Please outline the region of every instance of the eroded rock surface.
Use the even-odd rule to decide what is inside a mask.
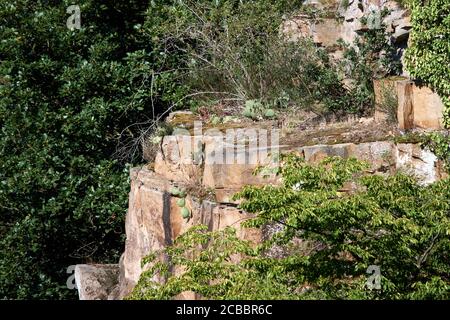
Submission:
[[[232,196],[246,185],[281,184],[280,178],[269,172],[265,177],[261,174],[253,174],[256,168],[267,165],[270,169],[277,165],[270,155],[272,151],[287,152],[295,152],[303,157],[307,162],[316,163],[329,156],[337,156],[345,158],[353,157],[370,163],[370,173],[387,175],[399,171],[404,171],[417,177],[421,183],[431,183],[443,177],[441,164],[431,152],[423,150],[416,144],[397,144],[390,140],[356,143],[351,142],[330,144],[328,139],[323,138],[328,143],[309,146],[296,144],[269,145],[264,141],[264,152],[259,153],[260,148],[258,137],[255,142],[248,138],[242,150],[242,145],[238,148],[230,150],[231,147],[210,136],[190,137],[192,136],[168,136],[164,138],[153,171],[146,166],[132,169],[130,173],[131,188],[129,198],[129,207],[126,219],[126,237],[125,249],[118,267],[94,266],[79,265],[76,272],[80,290],[80,299],[121,299],[127,296],[138,282],[140,275],[149,267],[141,264],[143,258],[172,244],[175,239],[194,225],[205,224],[210,231],[221,230],[229,226],[235,227],[239,237],[257,243],[265,237],[264,231],[242,228],[241,223],[254,216],[238,209]],[[234,157],[234,162],[218,161],[207,161],[208,153],[234,151],[235,155],[244,154],[247,162],[239,163],[239,157]],[[184,206],[189,210],[190,218],[184,219],[178,201],[181,196],[172,194],[175,187],[186,191],[184,197]],[[194,146],[200,141],[202,157],[193,162]],[[254,161],[248,162],[250,154],[257,152]],[[193,295],[187,294],[177,298],[190,297]],[[346,131],[341,130],[339,134],[344,135]],[[371,125],[375,122],[368,122],[365,126]],[[155,277],[154,281],[163,281]]]
[[[118,284],[119,269],[119,265],[115,264],[109,265],[91,264],[93,265],[85,264],[75,266],[75,282],[78,289],[79,297],[80,300],[101,300],[116,299],[118,296],[117,288]]]

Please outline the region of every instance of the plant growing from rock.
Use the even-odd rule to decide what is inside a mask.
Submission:
[[[344,54],[344,60],[340,62],[340,66],[345,75],[349,78],[353,80],[349,89],[351,93],[351,111],[363,115],[367,115],[373,113],[374,97],[373,79],[384,77],[390,75],[397,75],[401,73],[401,63],[396,56],[396,49],[390,41],[390,37],[386,31],[386,27],[383,23],[379,28],[370,28],[362,33],[354,42],[351,46],[340,39],[339,44],[345,49]],[[381,19],[387,15],[388,11],[384,10],[380,14]],[[362,24],[367,23],[367,17],[362,17]]]
[[[180,207],[180,212],[181,216],[185,219],[189,219],[191,216],[190,210],[186,207],[186,198],[187,194],[185,190],[186,189],[182,189],[175,187],[173,187],[170,192],[173,196],[179,197],[176,202],[177,206]]]
[[[386,114],[387,118],[386,120],[390,123],[397,124],[398,99],[395,84],[391,83],[392,84],[382,83],[380,89],[380,99],[379,104],[377,107]]]
[[[181,214],[184,219],[189,219],[191,216],[191,214],[188,208],[186,207],[182,207],[181,210]]]
[[[272,109],[267,109],[264,114],[264,117],[267,118],[272,119],[270,118],[275,118],[276,116],[276,112]]]
[[[186,197],[186,193],[185,189],[176,187],[173,187],[170,191],[171,195],[174,196],[182,198]]]
[[[276,117],[276,114],[275,110],[263,105],[260,101],[256,100],[247,100],[245,103],[245,108],[244,106],[243,114],[244,116],[254,120],[260,119],[264,118],[271,119]]]
[[[247,100],[245,103],[245,108],[244,106],[243,114],[244,116],[252,119],[256,119],[258,115],[263,107],[261,103],[262,102],[260,102],[256,100]]]
[[[185,203],[185,198],[181,198],[177,200],[177,204],[180,208],[185,207],[186,201]]]

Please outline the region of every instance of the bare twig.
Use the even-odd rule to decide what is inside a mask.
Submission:
[[[438,232],[436,235],[432,237],[431,242],[431,243],[425,251],[418,259],[417,263],[416,264],[417,268],[420,269],[423,263],[426,262],[427,259],[431,251],[435,245],[436,244],[436,240],[438,239],[440,234]]]

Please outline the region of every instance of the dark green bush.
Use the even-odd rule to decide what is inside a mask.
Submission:
[[[52,298],[75,297],[76,291],[65,288],[67,276],[66,270],[69,265],[87,262],[117,262],[123,246],[123,227],[129,189],[127,167],[113,158],[119,138],[130,139],[139,134],[139,126],[130,126],[154,118],[184,96],[183,87],[175,79],[175,72],[168,72],[173,66],[163,59],[158,46],[139,29],[145,22],[149,1],[79,1],[81,12],[81,29],[71,31],[65,26],[69,15],[65,11],[72,1],[13,0],[0,2],[0,279],[0,298]],[[120,160],[139,161],[138,157],[129,157],[125,154]]]

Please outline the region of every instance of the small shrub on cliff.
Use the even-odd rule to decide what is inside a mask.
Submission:
[[[391,83],[380,83],[380,100],[376,108],[385,113],[387,117],[386,119],[388,123],[396,124],[397,122],[398,100],[398,96],[396,90],[396,86]]]
[[[257,213],[257,218],[246,222],[247,226],[261,228],[269,224],[279,224],[280,231],[256,248],[238,238],[231,230],[208,232],[206,227],[196,227],[177,239],[174,245],[163,252],[156,253],[144,261],[152,266],[140,279],[130,298],[135,299],[169,299],[184,291],[192,291],[206,298],[222,299],[450,299],[450,267],[448,263],[450,249],[450,185],[448,180],[421,187],[413,178],[402,174],[386,177],[364,175],[366,165],[353,159],[328,158],[319,165],[309,165],[296,155],[283,156],[279,173],[283,179],[282,186],[247,187],[237,195],[244,200],[241,206],[245,211]],[[368,277],[367,270],[375,265],[380,271],[380,288],[367,288]],[[267,254],[274,245],[284,248],[288,254],[276,257]],[[350,180],[356,183],[355,189],[348,193],[342,190],[345,183]],[[166,280],[163,284],[152,281],[154,274],[162,275]],[[185,270],[174,275],[168,270]],[[240,263],[236,264],[236,256],[241,257]],[[165,253],[165,259],[160,259],[160,253]]]
[[[159,4],[153,8],[153,15],[159,19],[165,17],[165,22],[157,24],[150,22],[143,27],[148,34],[158,38],[168,54],[182,52],[181,67],[185,72],[183,80],[199,100],[218,99],[237,101],[242,105],[247,101],[257,100],[270,108],[295,104],[305,108],[313,109],[318,104],[324,105],[326,111],[340,112],[349,109],[351,105],[348,94],[326,52],[322,49],[318,48],[309,40],[287,41],[280,33],[280,26],[283,21],[283,15],[288,16],[302,6],[302,1],[238,1],[230,0],[217,3],[209,1],[188,1]],[[248,116],[254,118],[251,112]]]
[[[357,37],[352,46],[340,40],[340,44],[345,49],[344,54],[344,58],[340,63],[341,68],[348,78],[353,79],[349,89],[352,96],[352,111],[364,115],[372,113],[374,104],[374,96],[373,79],[383,77],[390,75],[399,75],[401,72],[401,63],[396,56],[396,50],[390,41],[389,35],[386,31],[386,26],[382,25],[378,28],[372,26],[358,37]],[[388,12],[383,10],[380,14],[381,18],[385,17]],[[363,18],[362,23],[367,23],[368,16]]]

